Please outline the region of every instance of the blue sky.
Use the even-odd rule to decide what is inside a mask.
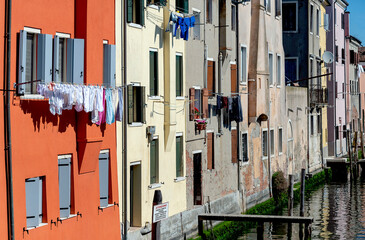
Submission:
[[[348,8],[347,9],[350,13],[350,34],[362,41],[362,45],[365,46],[365,0],[347,0],[349,4]]]

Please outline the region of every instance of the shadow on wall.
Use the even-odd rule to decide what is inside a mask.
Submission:
[[[62,133],[66,131],[69,126],[73,127],[76,132],[75,123],[75,110],[66,110],[62,111],[62,115],[52,115],[49,109],[49,105],[48,101],[38,101],[20,100],[20,106],[24,114],[30,114],[33,121],[34,130],[39,132],[42,128],[44,129],[46,124],[52,123],[54,127],[58,125],[58,131]],[[72,119],[72,121],[69,120]]]

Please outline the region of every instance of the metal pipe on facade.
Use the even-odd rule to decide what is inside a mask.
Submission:
[[[128,232],[127,223],[127,115],[126,113],[128,108],[127,101],[127,88],[125,87],[123,89],[124,110],[122,127],[123,135],[122,133],[123,149],[122,153],[123,169],[123,240],[127,240],[127,230]],[[127,25],[127,8],[128,10],[127,2],[129,1],[124,1],[124,5],[122,5],[124,11],[122,16],[123,20],[122,36],[123,42],[123,64],[122,68],[123,72],[123,86],[128,86],[127,85],[127,76],[126,61],[127,55],[126,51],[127,47],[126,43],[127,39],[126,29]]]
[[[4,41],[5,48],[4,61],[4,79],[6,79],[6,82],[4,94],[4,124],[5,152],[6,176],[7,196],[7,210],[8,232],[8,240],[14,240],[14,218],[13,195],[13,190],[12,167],[12,156],[11,133],[10,99],[10,73],[11,51],[11,10],[12,4],[11,0],[7,0],[5,8],[5,21],[6,19],[5,28],[5,34],[6,41]]]
[[[221,90],[222,75],[222,70],[223,56],[222,52],[219,52],[218,61],[218,92],[220,95],[222,91]],[[222,135],[222,109],[219,110],[218,119],[218,134]],[[220,34],[219,35],[220,37]]]
[[[240,71],[239,64],[239,21],[238,12],[239,14],[238,7],[238,3],[235,4],[236,8],[236,17],[235,15],[236,21],[236,78],[237,92],[239,92],[239,82],[240,84],[239,77],[239,69]],[[237,174],[238,192],[242,191],[241,190],[241,185],[240,166],[240,160],[241,162],[240,155],[240,144],[239,146],[240,138],[240,125],[238,121],[236,126],[237,132]]]

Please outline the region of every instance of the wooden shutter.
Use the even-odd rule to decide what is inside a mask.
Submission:
[[[189,91],[189,117],[190,121],[193,121],[194,120],[195,108],[194,110],[195,102],[195,90],[194,88],[190,88]]]
[[[128,1],[127,4],[127,22],[130,23],[133,21],[133,0],[126,0]]]
[[[208,170],[214,169],[214,133],[208,133],[207,136],[207,169],[210,169]]]
[[[183,176],[182,171],[182,143],[181,141],[182,137],[176,137],[176,177],[179,177]]]
[[[108,205],[109,197],[109,152],[99,153],[99,175],[100,195],[100,207],[104,207]]]
[[[59,54],[63,54],[59,52],[59,36],[55,35],[53,41],[53,81],[56,82],[61,82],[60,76],[59,61]]]
[[[238,92],[237,87],[237,65],[235,64],[231,64],[231,92],[234,93]]]
[[[209,93],[209,96],[213,96],[213,94],[215,91],[215,80],[214,82],[215,74],[215,62],[213,61],[208,61],[207,81],[207,85]]]
[[[183,3],[183,8],[185,13],[189,13],[189,1],[188,0],[184,0]]]
[[[26,200],[26,216],[27,228],[31,227],[35,227],[38,226],[40,221],[39,216],[41,212],[39,208],[40,204],[39,203],[41,200],[39,196],[40,196],[40,186],[39,177],[35,177],[37,178],[30,178],[25,180]]]
[[[129,124],[133,123],[134,119],[134,110],[133,112],[134,106],[133,96],[134,94],[133,87],[132,85],[128,85],[127,88],[127,94],[128,116],[128,122]]]
[[[59,189],[59,197],[60,213],[60,217],[62,218],[69,217],[70,213],[71,197],[71,157],[68,158],[58,159]]]
[[[67,39],[67,82],[77,84],[83,84],[84,82],[84,40],[82,39]]]
[[[53,45],[52,40],[52,35],[46,34],[38,34],[38,39],[37,44],[38,42],[37,51],[37,79],[42,81],[46,83],[50,83],[52,80],[52,49]]]
[[[145,105],[146,101],[145,97],[146,95],[145,91],[145,87],[140,87],[141,89],[141,94],[142,98],[140,112],[141,110],[141,119],[142,123],[146,123],[146,110]]]
[[[202,118],[208,118],[209,116],[209,112],[208,101],[209,93],[207,88],[203,88],[202,91]]]
[[[237,163],[237,130],[232,130],[231,133],[231,147],[232,159],[232,163]]]
[[[26,50],[27,32],[22,30],[21,30],[19,34],[19,56],[18,61],[19,59],[18,68],[18,84],[24,83],[25,82],[26,74]],[[24,94],[25,92],[25,85],[18,85],[18,94]]]
[[[103,76],[103,80],[104,86],[111,87],[115,87],[116,73],[116,50],[115,45],[104,44],[103,49]]]

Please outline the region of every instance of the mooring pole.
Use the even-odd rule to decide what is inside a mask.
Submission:
[[[352,182],[352,160],[351,145],[351,137],[350,135],[351,133],[348,129],[347,132],[346,137],[347,142],[348,154],[350,162],[350,179]]]
[[[264,222],[258,222],[257,231],[257,239],[259,240],[263,240],[264,238]]]
[[[301,171],[301,181],[300,198],[300,216],[304,217],[304,209],[305,193],[305,170],[304,167]]]
[[[294,183],[294,177],[291,173],[289,176],[289,187],[288,194],[289,198],[288,205],[288,216],[293,216],[294,199],[293,187]]]

